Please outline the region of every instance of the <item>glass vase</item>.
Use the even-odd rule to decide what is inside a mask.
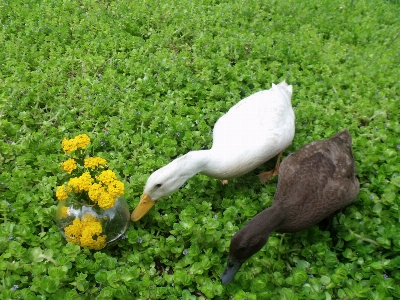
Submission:
[[[57,208],[56,221],[58,228],[66,240],[84,247],[95,250],[99,250],[113,243],[125,233],[130,221],[130,214],[128,205],[123,197],[117,198],[113,207],[105,210],[96,205],[83,204],[72,200],[70,197],[64,201],[60,201]]]

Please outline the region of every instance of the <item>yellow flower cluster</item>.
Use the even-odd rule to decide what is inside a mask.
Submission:
[[[101,235],[102,231],[102,226],[101,221],[91,214],[87,213],[80,219],[78,218],[73,221],[72,224],[64,228],[64,230],[67,241],[77,244],[79,244],[83,247],[95,250],[100,250],[106,246],[106,235]]]
[[[104,209],[108,209],[114,206],[116,198],[124,194],[124,184],[116,179],[112,179],[116,175],[111,171],[107,170],[102,172],[97,178],[102,182],[98,183],[93,183],[94,180],[91,176],[89,172],[85,172],[79,177],[74,177],[70,179],[67,185],[63,185],[58,187],[56,192],[56,196],[60,201],[64,201],[68,198],[68,194],[73,190],[76,194],[84,191],[88,192],[88,195],[91,200],[99,205],[100,208]],[[107,181],[109,184],[107,185]]]
[[[99,167],[101,165],[106,165],[107,163],[108,162],[104,159],[99,157],[89,157],[84,159],[84,166],[85,168],[89,168],[93,169]]]
[[[85,134],[81,134],[76,137],[75,136],[76,145],[77,143],[77,148],[85,149],[90,143],[90,138]]]
[[[124,184],[116,179],[116,176],[114,172],[110,170],[107,170],[100,173],[101,174],[95,178],[100,181],[100,183],[92,185],[89,191],[89,198],[93,201],[97,203],[101,208],[106,209],[113,207],[115,203],[116,198],[124,194]]]
[[[68,197],[68,193],[72,191],[72,188],[70,186],[63,184],[65,185],[59,186],[57,187],[56,194],[57,199],[59,199],[61,201],[65,201]]]
[[[79,177],[74,177],[69,180],[68,184],[73,187],[74,191],[77,193],[84,191],[89,191],[90,188],[94,180],[91,176],[89,172],[85,172]]]
[[[115,203],[117,197],[121,196],[124,192],[124,184],[117,180],[113,180],[106,188],[103,184],[99,183],[95,183],[90,187],[88,195],[91,200],[99,205],[101,208],[106,209],[113,207]]]
[[[77,169],[77,165],[75,160],[71,158],[66,161],[62,163],[62,167],[63,171],[68,173],[70,175],[73,170]]]
[[[94,183],[91,187],[88,194],[90,199],[99,205],[101,208],[106,209],[113,207],[115,203],[116,199],[111,197],[111,196],[106,190],[103,185],[99,183]]]
[[[101,183],[93,183],[88,192],[88,195],[91,200],[97,203],[103,193],[105,193],[105,190]]]
[[[100,181],[107,185],[108,185],[115,180],[116,180],[116,175],[113,171],[109,170],[108,170],[101,172],[102,173],[98,176],[96,178]]]
[[[121,182],[117,180],[114,180],[108,185],[107,190],[108,192],[111,196],[112,197],[116,198],[124,194],[124,184]]]
[[[82,223],[80,219],[78,218],[72,221],[74,222],[70,225],[64,228],[64,231],[67,241],[70,242],[77,244],[79,244],[79,242],[82,230]]]
[[[81,134],[72,139],[64,139],[62,142],[62,147],[65,153],[70,154],[74,151],[78,149],[85,149],[90,143],[90,138],[85,134]]]
[[[103,209],[107,209],[111,208],[115,205],[116,199],[117,198],[110,197],[112,196],[108,193],[104,193],[100,198],[98,201],[98,205]]]
[[[117,180],[116,174],[112,171],[106,169],[107,161],[100,157],[85,157],[84,151],[78,151],[74,153],[77,149],[85,149],[90,143],[90,139],[86,134],[82,134],[70,139],[64,139],[62,142],[62,148],[66,154],[71,154],[72,157],[63,162],[61,165],[63,171],[70,174],[74,171],[74,175],[70,176],[68,181],[56,189],[56,196],[60,201],[71,200],[73,204],[77,204],[77,207],[84,206],[92,206],[106,210],[114,207],[117,198],[124,194],[124,184]],[[66,203],[65,206],[59,208],[57,216],[58,219],[73,220],[69,225],[63,228],[67,241],[72,242],[81,246],[97,250],[102,249],[106,244],[106,234],[103,235],[102,220],[87,212],[82,218],[77,218],[73,219],[74,210],[68,207],[70,203]],[[75,176],[76,172],[80,175]]]

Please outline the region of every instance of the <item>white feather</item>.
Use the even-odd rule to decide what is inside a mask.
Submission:
[[[174,192],[190,178],[199,172],[218,179],[229,179],[243,175],[251,171],[278,154],[290,145],[294,136],[295,128],[295,117],[291,104],[292,86],[283,81],[277,85],[273,84],[271,89],[258,92],[240,101],[216,122],[213,131],[213,144],[211,150],[192,151],[183,156],[176,159],[167,165],[151,174],[145,186],[144,193],[149,195],[150,199],[155,201]]]

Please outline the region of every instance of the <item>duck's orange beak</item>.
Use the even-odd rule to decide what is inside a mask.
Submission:
[[[131,220],[134,222],[138,221],[154,206],[155,202],[151,200],[151,199],[148,194],[143,194],[139,203],[133,212],[132,211]]]

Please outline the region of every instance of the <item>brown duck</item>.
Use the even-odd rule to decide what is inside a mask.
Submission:
[[[227,266],[221,277],[222,283],[226,284],[230,282],[243,263],[262,248],[266,243],[272,231],[283,232],[295,232],[307,229],[351,203],[359,193],[359,182],[356,176],[356,171],[352,149],[352,138],[347,129],[326,140],[312,142],[304,146],[298,151],[290,155],[281,163],[277,188],[272,206],[259,213],[234,235],[231,241]]]

